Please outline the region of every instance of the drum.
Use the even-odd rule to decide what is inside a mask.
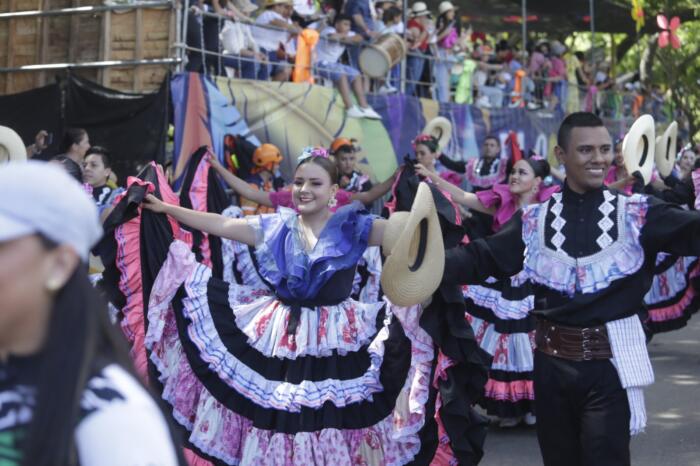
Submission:
[[[373,78],[385,78],[391,68],[406,56],[407,51],[405,42],[399,35],[391,33],[379,37],[377,41],[364,48],[359,56],[359,65],[363,73]]]

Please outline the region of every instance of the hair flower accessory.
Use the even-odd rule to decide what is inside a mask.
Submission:
[[[329,158],[329,153],[327,149],[322,147],[318,147],[308,146],[303,149],[301,154],[297,158],[297,164],[298,164],[307,159],[311,157],[316,157]]]
[[[433,145],[437,146],[437,140],[433,135],[427,134],[420,134],[411,142],[412,146],[412,147],[415,151],[417,145],[423,143],[433,144]]]

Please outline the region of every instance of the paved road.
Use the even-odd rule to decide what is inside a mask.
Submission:
[[[650,345],[650,353],[656,376],[656,383],[646,391],[647,409],[649,420],[646,433],[632,439],[632,465],[637,466],[700,466],[700,315],[696,315],[685,329],[656,336]],[[482,466],[536,466],[542,464],[536,439],[534,428],[520,427],[506,430],[492,427],[487,438]]]

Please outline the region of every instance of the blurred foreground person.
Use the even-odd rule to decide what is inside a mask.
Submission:
[[[147,392],[128,371],[128,357],[108,321],[106,309],[88,280],[86,262],[89,250],[102,235],[95,205],[77,182],[55,165],[36,162],[8,164],[0,169],[0,197],[13,201],[0,204],[0,355],[0,464],[41,466],[56,465],[180,465],[166,420]]]

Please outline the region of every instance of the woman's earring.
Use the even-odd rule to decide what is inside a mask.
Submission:
[[[328,207],[331,208],[335,208],[337,205],[337,200],[334,193],[334,195],[329,199],[328,203]]]

